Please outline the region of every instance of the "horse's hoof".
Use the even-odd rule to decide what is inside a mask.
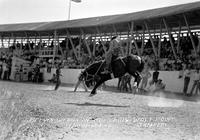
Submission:
[[[90,94],[89,97],[92,97],[96,94]]]

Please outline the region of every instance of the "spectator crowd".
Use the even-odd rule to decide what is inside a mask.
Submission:
[[[56,67],[56,64],[63,63],[65,68],[83,68],[91,63],[95,61],[104,60],[106,51],[109,49],[109,39],[102,41],[100,38],[98,41],[93,39],[90,37],[86,40],[78,38],[72,38],[73,45],[67,37],[57,44],[56,55],[54,55],[54,41],[40,41],[36,43],[28,41],[26,43],[22,42],[21,43],[17,42],[10,45],[6,51],[0,52],[0,79],[6,80],[10,79],[11,70],[12,66],[12,57],[15,56],[20,58],[31,62],[30,65],[31,69],[28,73],[28,80],[35,82],[43,82],[42,74],[44,70],[42,69],[47,68],[47,72],[51,72],[51,68]],[[138,38],[136,41],[141,55],[145,60],[148,68],[143,74],[142,88],[146,87],[148,79],[151,75],[147,71],[152,70],[174,71],[174,70],[182,72],[181,71],[185,70],[185,65],[191,69],[199,69],[200,63],[200,58],[195,56],[194,53],[194,49],[192,45],[191,39],[188,34],[181,34],[179,39],[172,37],[172,40],[175,47],[175,51],[177,56],[176,60],[169,40],[165,36],[161,41],[156,34],[153,38],[155,49],[158,55],[156,56],[153,49],[152,43],[149,38],[142,43],[142,39]],[[121,40],[121,45],[126,56],[129,53],[138,54],[135,43],[130,43],[127,39]],[[200,43],[198,33],[193,33],[192,36],[197,52],[197,56],[200,56]],[[130,77],[126,75],[125,79],[121,79],[123,83],[127,83],[130,81]],[[128,90],[128,86],[124,87],[120,87],[121,90],[124,89]],[[41,57],[41,55],[45,56],[49,55],[54,57]],[[19,69],[19,72],[23,70],[22,65]],[[188,87],[184,86],[184,93],[187,88]],[[159,79],[156,79],[160,82],[163,80]],[[179,76],[183,76],[183,73]]]

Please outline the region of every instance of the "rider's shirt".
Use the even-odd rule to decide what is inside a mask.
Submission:
[[[122,55],[122,49],[119,42],[115,39],[111,41],[110,44],[109,53],[110,51],[113,55],[117,56]]]

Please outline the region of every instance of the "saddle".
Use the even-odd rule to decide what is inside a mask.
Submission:
[[[124,63],[123,57],[115,57],[117,58],[113,58],[111,61],[110,68],[110,70],[105,69],[103,72],[100,73],[105,74],[111,74],[111,77],[114,78],[114,75],[112,69],[113,71],[113,67],[112,64],[118,61],[121,61],[125,67],[125,61]],[[105,61],[104,62],[105,64]]]

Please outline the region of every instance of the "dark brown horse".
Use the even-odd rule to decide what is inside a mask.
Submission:
[[[135,78],[135,82],[137,82],[137,87],[138,87],[141,80],[141,76],[140,74],[144,68],[144,62],[141,57],[140,57],[136,55],[129,55],[125,57],[114,58],[112,61],[112,70],[114,77],[110,74],[103,74],[102,72],[104,71],[105,65],[105,61],[99,61],[92,64],[87,67],[81,74],[81,75],[84,79],[86,83],[87,84],[95,81],[95,85],[92,91],[91,92],[90,96],[92,96],[96,94],[96,89],[104,82],[113,78],[118,78],[128,73],[134,77]]]

